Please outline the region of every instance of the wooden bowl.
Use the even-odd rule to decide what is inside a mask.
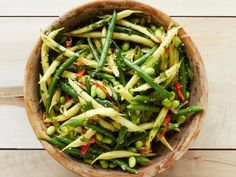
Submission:
[[[115,176],[124,177],[144,177],[142,176],[149,177],[161,172],[173,165],[175,161],[181,158],[188,149],[199,133],[205,115],[205,111],[193,115],[189,117],[185,125],[181,128],[181,132],[173,136],[168,139],[174,150],[172,152],[165,148],[158,146],[158,152],[161,156],[156,157],[147,165],[142,167],[136,175],[123,172],[119,170],[116,171],[112,170],[104,170],[99,168],[95,168],[89,165],[80,162],[67,155],[56,148],[45,142],[41,142],[47,151],[60,163],[65,167],[82,176],[91,177],[111,177]],[[110,10],[115,9],[119,10],[126,9],[140,10],[152,16],[155,21],[161,24],[166,28],[172,22],[178,26],[179,25],[167,15],[159,10],[146,4],[134,1],[102,0],[99,1],[91,2],[73,9],[60,17],[49,26],[47,30],[50,30],[52,26],[64,26],[66,31],[72,29],[81,22],[96,14],[100,10]],[[37,137],[46,137],[46,129],[42,121],[38,94],[39,86],[38,86],[40,66],[40,50],[42,43],[41,39],[39,39],[30,54],[26,68],[25,74],[24,91],[25,106],[29,120],[35,132]],[[178,35],[183,37],[182,39],[186,47],[186,51],[189,58],[190,67],[193,71],[195,79],[191,86],[191,93],[190,104],[195,105],[200,105],[206,108],[207,104],[207,87],[206,76],[202,59],[195,45],[191,39],[183,29],[181,29]]]

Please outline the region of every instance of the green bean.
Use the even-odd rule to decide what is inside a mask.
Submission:
[[[141,18],[140,20],[140,24],[143,26],[145,26],[146,21],[145,18]]]
[[[76,148],[68,148],[70,149],[65,149],[63,152],[67,153],[75,157],[81,157],[90,159],[94,159],[95,157],[89,153],[87,153],[83,155],[81,153],[80,149]],[[59,141],[55,138],[42,138],[41,140],[47,141],[48,143],[53,145],[59,148],[59,149],[63,149],[66,145],[63,143]]]
[[[122,63],[121,56],[121,52],[118,48],[118,50],[116,54],[117,55],[116,64],[117,64],[120,75],[119,76],[119,81],[123,86],[126,85],[125,73],[124,72],[122,69],[122,66],[121,61]]]
[[[139,35],[133,34],[130,35],[125,33],[115,32],[114,32],[112,36],[112,39],[114,39],[128,41],[138,43],[146,46],[151,47],[155,46],[155,43],[151,40],[147,38],[143,37]],[[102,33],[99,31],[93,31],[95,32],[90,32],[77,35],[70,35],[73,36],[83,38],[102,38]]]
[[[181,47],[182,43],[181,39],[180,38],[176,36],[173,40],[173,42],[174,46],[178,48]]]
[[[101,45],[100,40],[95,38],[94,40],[93,40],[96,47],[99,53],[100,54],[102,50],[102,43]]]
[[[155,112],[159,112],[160,110],[158,107],[146,105],[136,104],[131,104],[127,106],[128,109],[133,110],[148,111]]]
[[[152,116],[153,112],[149,111],[144,111],[146,112],[142,112],[140,119],[140,123],[145,123],[149,121],[150,121],[150,120]]]
[[[61,149],[66,146],[65,145],[65,144],[61,142],[56,140],[57,139],[49,138],[39,138],[39,140],[42,140],[48,142],[48,143],[53,145],[60,149]]]
[[[90,146],[89,150],[88,151],[94,154],[99,155],[105,152],[104,151],[104,150],[99,149],[96,147]]]
[[[129,151],[136,153],[138,152],[137,148],[133,147],[129,147],[128,150]]]
[[[116,131],[116,128],[109,122],[103,119],[98,119],[98,121],[99,125],[106,129],[107,129],[113,132]]]
[[[157,28],[157,26],[152,24],[150,27],[152,32],[155,32]]]
[[[45,44],[54,50],[59,53],[61,53],[65,56],[70,57],[76,54],[71,50],[59,44],[52,39],[42,33],[41,34],[41,38]]]
[[[140,134],[135,135],[127,140],[127,146],[131,145],[132,143],[136,143],[135,142],[146,138],[148,134],[144,132],[142,133],[138,133]]]
[[[188,76],[188,77],[192,82],[194,79],[194,75],[192,71],[189,66],[187,66]]]
[[[44,106],[46,105],[46,101],[48,94],[47,86],[46,82],[41,82],[39,83],[40,85],[40,91],[41,101],[43,102]],[[40,75],[39,76],[41,81],[42,76]]]
[[[115,77],[111,75],[105,73],[97,72],[92,74],[96,75],[94,76],[104,79],[106,79],[112,82],[114,79],[115,81]]]
[[[151,143],[154,138],[157,134],[159,130],[159,129],[163,122],[169,110],[168,108],[164,107],[163,107],[156,118],[155,122],[154,123],[153,127],[150,132],[149,135],[149,136],[146,142],[146,146],[147,150],[150,150],[151,146]]]
[[[185,60],[182,60],[181,65],[179,70],[180,76],[180,82],[182,87],[181,88],[182,93],[185,99],[186,97],[186,89],[187,85],[186,87],[187,83],[187,73]]]
[[[137,156],[136,158],[136,162],[139,164],[143,165],[147,164],[150,160],[148,158],[140,156]]]
[[[85,33],[89,31],[91,31],[104,25],[109,22],[110,18],[111,19],[110,15],[108,18],[100,20],[96,22],[84,27],[73,31],[68,34],[80,34]],[[141,11],[125,10],[122,11],[117,14],[117,19],[115,20],[120,20],[124,18],[129,16],[134,13],[141,13]]]
[[[161,63],[160,67],[162,71],[166,71],[168,69],[168,65],[169,61],[168,54],[167,53],[163,53],[161,57]]]
[[[41,61],[43,73],[45,74],[49,67],[49,49],[48,45],[45,44],[47,43],[43,43],[41,49]],[[61,28],[56,30],[55,30],[49,33],[48,37],[52,39],[54,39],[61,30],[63,30],[63,28]],[[49,78],[47,83],[50,84],[51,78]]]
[[[158,96],[150,96],[142,95],[138,95],[134,97],[133,98],[131,101],[138,102],[142,102],[146,103],[147,102],[152,102],[159,101],[162,99]]]
[[[112,86],[111,88],[112,94],[112,98],[117,104],[119,101],[118,95],[113,88]]]
[[[139,46],[135,48],[136,51],[134,56],[134,60],[136,60],[142,57],[143,55],[143,54]]]
[[[147,52],[146,54],[134,61],[134,64],[139,65],[143,64],[157,49],[158,47],[156,44],[152,49]]]
[[[114,31],[119,32],[125,33],[130,35],[133,34],[140,35],[140,33],[134,30],[123,26],[117,25],[115,25],[115,27]]]
[[[81,57],[85,57],[83,58],[88,57],[86,56],[90,53],[89,49],[86,48],[86,49],[81,52]]]
[[[116,22],[116,23],[120,25],[125,26],[129,28],[133,29],[140,32],[141,33],[147,36],[155,42],[158,43],[160,43],[159,39],[156,38],[153,33],[152,33],[146,28],[142,26],[134,24],[126,20],[123,19]]]
[[[96,144],[103,149],[108,151],[112,150],[111,147],[106,144],[105,144],[100,141],[96,141]]]
[[[152,57],[145,62],[141,67],[143,69],[147,68],[148,67],[154,67],[155,65],[158,61],[162,55],[166,50],[174,37],[175,37],[178,32],[178,30],[182,27],[177,27],[168,31],[166,38],[164,40],[160,45],[157,50],[153,53]],[[126,87],[126,89],[130,89],[131,88],[139,81],[140,77],[139,75],[135,74],[133,76],[128,83]],[[155,44],[152,46],[151,46],[152,48]]]
[[[113,105],[110,101],[98,98],[94,99],[100,104],[104,106],[105,107],[113,107]]]
[[[77,78],[76,73],[75,73],[68,71],[64,71],[61,76],[63,78],[67,79],[76,80]]]
[[[55,116],[54,115],[51,119],[49,118],[45,119],[44,122],[56,122],[67,121],[65,120],[69,119],[78,113],[81,108],[81,107],[80,103],[78,103],[74,105],[67,110],[64,111],[63,114]],[[69,101],[64,105],[61,105],[66,109],[68,108],[68,104],[67,103],[69,102],[69,106],[71,104],[73,104],[73,101],[72,103],[70,102]]]
[[[70,127],[85,126],[86,122],[85,124],[85,120],[79,120],[72,118],[62,124],[58,129],[59,131],[65,127],[68,127],[66,126]]]
[[[136,60],[135,60],[133,64],[138,65],[140,65],[144,63],[148,58],[149,57],[157,50],[158,46],[156,45],[144,55]]]
[[[125,143],[125,141],[127,134],[128,133],[127,128],[122,126],[119,131],[119,134],[117,139],[117,143],[115,147],[115,149],[119,149],[120,146],[124,143]]]
[[[61,94],[61,90],[57,88],[58,89],[56,89],[51,101],[51,105],[49,109],[49,111],[50,113],[52,109],[52,111],[54,110],[52,108],[56,109],[55,108],[59,102]]]
[[[66,144],[62,143],[54,138],[42,138],[41,140],[47,141],[49,143],[59,148],[60,149],[62,149],[66,146],[64,145]],[[63,151],[72,155],[81,155],[80,151],[79,149],[71,148],[72,149],[68,149],[65,151]]]
[[[174,101],[176,96],[175,92],[173,91],[171,91],[172,96],[170,97],[170,101]]]
[[[201,106],[192,106],[188,107],[184,109],[178,110],[177,114],[176,115],[178,116],[185,115],[189,113],[202,111],[205,109]]]
[[[99,60],[98,66],[97,67],[96,72],[100,71],[103,67],[105,62],[105,60],[107,56],[110,45],[111,44],[112,36],[114,29],[115,24],[117,15],[116,12],[117,11],[114,11],[109,25],[107,34],[105,39],[105,43],[102,51],[101,56]]]
[[[127,163],[126,163],[121,160],[115,159],[116,160],[112,160],[112,162],[120,166],[122,170],[135,174],[139,173],[138,172],[137,170],[129,167]]]
[[[133,70],[141,77],[153,88],[159,93],[162,98],[171,97],[172,94],[161,86],[159,84],[155,83],[153,79],[147,74],[138,66],[134,64],[130,61],[127,59],[123,57],[124,58],[122,58],[125,64]]]
[[[54,139],[65,144],[64,146],[69,144],[73,142],[74,140],[64,136],[59,135],[54,138]],[[91,146],[90,146],[88,150],[90,153],[94,154],[99,155],[103,153],[104,152],[99,149]],[[71,150],[69,149],[67,149],[63,152]],[[72,150],[76,148],[71,148]],[[64,148],[63,146],[61,149]],[[75,149],[78,150],[80,149]]]
[[[60,86],[62,90],[63,91],[67,94],[71,96],[72,98],[77,99],[78,99],[78,95],[74,89],[67,83],[62,81],[60,81]]]
[[[95,124],[97,125],[93,124],[90,124],[86,123],[85,126],[94,130],[97,132],[98,132],[104,135],[109,138],[113,141],[116,142],[116,138],[114,137],[112,132],[104,128],[99,125]]]
[[[168,129],[168,131],[171,131],[176,129],[179,128],[179,124],[175,123],[177,124],[171,124]],[[164,131],[164,127],[161,127],[158,132],[163,132]]]
[[[72,35],[76,34],[80,34],[85,33],[89,31],[91,31],[104,25],[110,20],[110,16],[109,18],[103,19],[99,21],[96,22],[84,27],[70,32],[69,34],[73,34]]]
[[[87,93],[90,93],[91,91],[90,77],[87,75],[85,77],[85,86],[87,90]]]
[[[67,137],[61,135],[57,135],[56,137],[55,135],[55,139],[61,142],[66,144],[67,145],[74,141],[74,140]]]
[[[136,18],[131,18],[130,21],[135,24],[137,24],[141,21],[140,20],[137,16]]]
[[[88,38],[87,41],[88,41],[89,47],[93,56],[94,57],[96,61],[99,61],[99,55],[97,50],[93,44],[90,38]]]
[[[59,79],[62,73],[79,57],[75,55],[73,55],[73,56],[66,60],[57,70],[55,74],[52,79],[52,81],[49,87],[48,92],[48,97],[46,101],[46,113],[49,118],[50,116],[49,111],[50,105],[51,107],[51,102],[53,95],[55,91],[55,89],[59,81]]]

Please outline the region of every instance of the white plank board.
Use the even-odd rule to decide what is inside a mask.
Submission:
[[[192,147],[195,148],[236,148],[236,135],[235,133],[236,121],[234,121],[236,97],[234,89],[236,85],[236,72],[235,68],[236,62],[236,53],[234,52],[236,47],[236,36],[233,35],[236,29],[236,18],[175,18],[180,24],[184,24],[198,46],[205,62],[208,76],[209,88],[209,104],[206,119],[199,137]],[[27,58],[29,52],[32,47],[34,42],[39,34],[39,29],[42,28],[52,21],[55,18],[0,18],[0,27],[3,31],[0,34],[1,43],[0,74],[0,87],[22,85],[24,68]],[[15,139],[10,139],[14,136],[4,133],[8,130],[7,126],[1,125],[0,134],[4,134],[6,141],[0,142],[0,147],[11,148],[23,148],[41,147],[32,134],[24,112],[22,108],[17,108],[18,112],[14,112],[15,107],[0,107],[1,115],[1,120],[3,117],[7,124],[13,126],[12,129],[22,132],[22,134],[16,133]],[[26,140],[24,143],[17,140],[22,138]],[[18,120],[22,121],[22,126],[18,126]]]
[[[0,148],[42,148],[42,147],[34,133],[31,127],[29,122],[24,108],[12,106],[6,106],[0,105],[0,118],[2,123],[0,125],[0,129],[1,139]]]
[[[57,162],[44,150],[19,150],[15,151],[11,150],[0,150],[0,159],[5,159],[0,161],[0,176],[3,177],[43,177],[79,177],[63,167]],[[236,172],[236,151],[190,151],[185,154],[183,158],[178,161],[175,165],[166,171],[161,174],[156,176],[171,177],[180,177],[184,176],[199,177],[207,177],[211,176],[218,177],[234,177]]]
[[[24,69],[30,52],[33,47],[35,42],[39,36],[40,30],[44,28],[56,18],[0,18],[0,27],[2,32],[0,35],[2,41],[0,45],[0,50],[2,54],[0,60],[1,63],[0,68],[0,87],[7,86],[18,86],[23,85]]]
[[[220,1],[210,0],[187,0],[189,1],[183,0],[137,0],[144,3],[149,4],[162,10],[170,15],[175,16],[236,16],[236,12],[235,10],[236,4],[235,0]],[[76,7],[82,4],[87,1],[77,0],[59,0],[55,1],[41,0],[40,1],[36,0],[18,0],[13,2],[8,0],[0,0],[0,16],[52,16],[56,16],[60,15],[74,7]]]
[[[235,148],[235,127],[236,125],[235,116],[236,94],[234,94],[234,89],[236,86],[236,72],[235,68],[236,64],[236,53],[234,52],[236,47],[236,37],[233,35],[236,30],[236,18],[223,19],[221,18],[177,18],[176,20],[181,24],[186,26],[185,28],[196,43],[204,60],[208,78],[209,98],[206,119],[199,137],[193,146],[199,148],[208,146],[213,147],[224,147],[227,143],[227,147],[231,147]]]

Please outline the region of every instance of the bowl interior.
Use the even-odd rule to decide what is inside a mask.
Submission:
[[[101,175],[110,176],[152,176],[163,171],[170,166],[186,152],[193,141],[198,136],[205,113],[205,111],[200,113],[189,116],[188,120],[181,129],[181,132],[168,138],[169,143],[173,146],[174,151],[172,152],[158,145],[158,152],[160,155],[152,160],[147,166],[144,166],[139,170],[139,174],[135,175],[128,174],[120,171],[111,172],[108,170],[96,169],[88,165],[81,163],[69,156],[61,152],[49,144],[44,142],[41,142],[51,155],[64,166],[82,176],[103,176]],[[171,18],[162,12],[150,6],[134,1],[114,1],[100,1],[92,2],[76,8],[63,15],[50,25],[47,30],[50,31],[52,26],[64,27],[66,32],[67,31],[71,30],[95,15],[101,10],[108,11],[115,9],[119,10],[126,9],[140,10],[151,16],[153,20],[167,28],[171,22],[177,25]],[[42,121],[42,114],[38,102],[39,102],[38,93],[38,75],[40,68],[40,50],[42,43],[40,39],[39,39],[31,53],[26,67],[24,88],[25,104],[26,110],[31,124],[35,132],[37,137],[45,137],[46,135],[45,127]],[[186,47],[186,51],[189,59],[190,66],[193,71],[195,80],[191,83],[191,93],[190,104],[199,105],[206,107],[207,101],[207,87],[204,66],[200,55],[192,40],[182,28],[179,33],[179,35],[182,39]]]

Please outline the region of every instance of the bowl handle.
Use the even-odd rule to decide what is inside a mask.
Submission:
[[[23,87],[2,87],[4,88],[0,88],[0,105],[12,105],[17,106],[24,107],[24,100],[23,91]]]

